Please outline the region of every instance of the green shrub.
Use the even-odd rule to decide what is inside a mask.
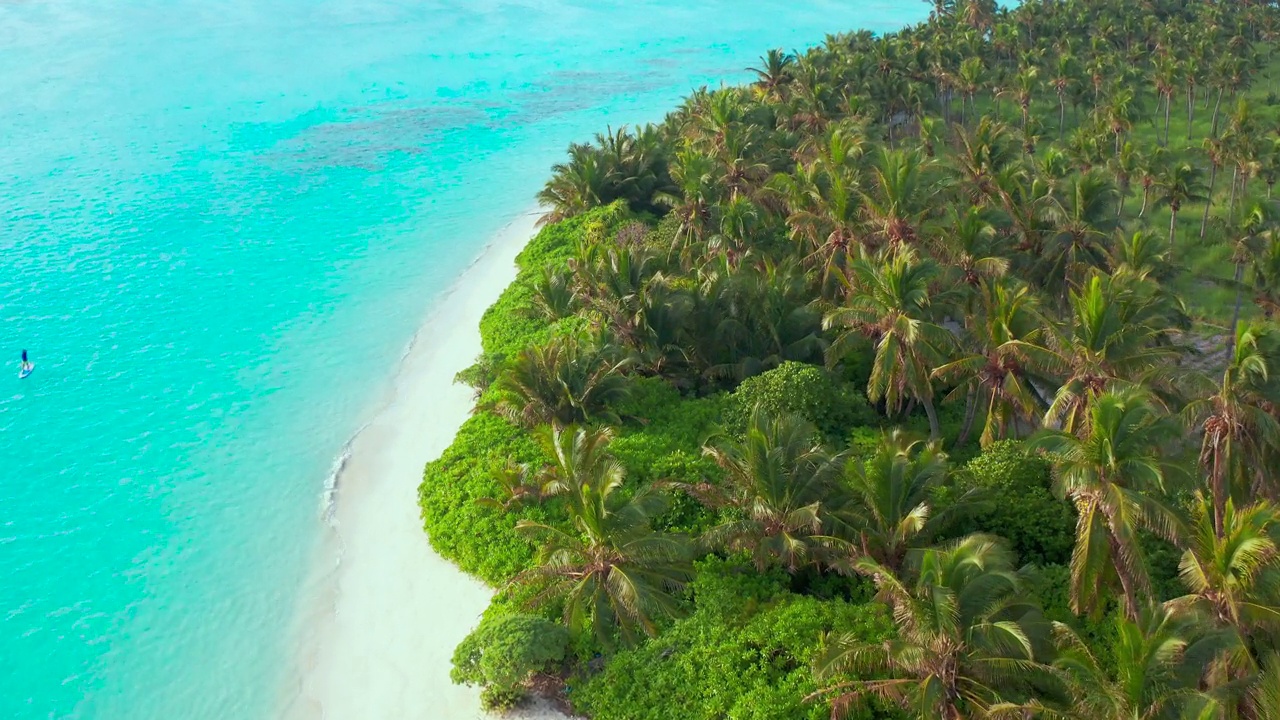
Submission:
[[[810,421],[829,439],[843,438],[853,426],[877,424],[878,418],[861,392],[851,384],[839,381],[823,368],[803,363],[789,361],[761,374],[747,379],[731,394],[724,413],[725,430],[735,433],[744,432],[752,410],[757,406],[774,416],[787,413],[800,415]]]
[[[531,544],[513,529],[519,517],[546,519],[549,508],[533,505],[509,511],[477,504],[477,499],[497,496],[499,488],[493,476],[493,469],[509,460],[541,464],[547,462],[540,448],[524,430],[493,414],[481,412],[464,423],[451,445],[439,459],[427,465],[419,491],[419,500],[425,527],[432,545],[441,555],[457,564],[465,571],[493,584],[500,584],[530,564],[533,554]]]
[[[761,574],[744,561],[710,558],[702,563],[692,588],[697,610],[652,641],[611,658],[603,670],[570,693],[576,708],[597,720],[722,720],[826,720],[831,706],[821,702],[805,702],[804,698],[818,689],[811,668],[823,633],[837,630],[875,641],[891,636],[892,622],[881,604],[858,605],[791,594],[785,590],[786,576],[781,571]],[[865,707],[855,709],[846,717],[864,719],[886,716]]]
[[[570,634],[563,626],[533,615],[487,613],[479,626],[458,645],[453,654],[451,677],[454,683],[482,687],[482,702],[486,709],[507,710],[523,699],[530,679],[536,673],[552,671],[565,660]]]
[[[1075,513],[1070,503],[1055,497],[1052,491],[1052,465],[1046,458],[1026,451],[1022,443],[1015,441],[1001,441],[992,444],[965,466],[965,471],[959,474],[959,484],[963,490],[972,487],[982,489],[987,496],[984,507],[967,518],[964,526],[957,529],[957,534],[979,531],[997,535],[1008,540],[1022,562],[1040,565],[1068,563],[1074,542]]]

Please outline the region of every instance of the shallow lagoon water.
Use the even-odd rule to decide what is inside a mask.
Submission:
[[[0,718],[235,719],[269,716],[290,651],[287,633],[322,521],[321,497],[334,463],[436,299],[512,217],[525,209],[567,143],[611,125],[654,120],[697,85],[737,80],[767,47],[801,47],[840,29],[889,30],[922,18],[928,7],[920,2],[670,2],[447,2],[236,0],[201,2],[29,0],[0,4],[0,357],[9,369],[0,373]],[[15,378],[19,350],[27,348],[39,367],[26,381]]]

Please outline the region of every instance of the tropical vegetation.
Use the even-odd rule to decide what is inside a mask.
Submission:
[[[932,0],[929,20],[885,36],[847,32],[803,52],[767,51],[745,85],[699,90],[657,125],[613,128],[571,149],[541,193],[546,224],[518,259],[519,276],[481,321],[483,355],[458,378],[476,388],[476,409],[442,457],[427,466],[419,496],[426,529],[436,550],[499,590],[482,623],[456,652],[454,680],[483,686],[486,704],[504,709],[535,693],[596,719],[1018,718],[1263,720],[1280,712],[1280,223],[1273,189],[1280,172],[1280,7],[1272,0],[1029,0],[1008,8],[989,0]]]

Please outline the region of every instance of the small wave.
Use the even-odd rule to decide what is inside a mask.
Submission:
[[[354,443],[364,429],[362,426],[343,447],[335,460],[325,481],[321,495],[321,503],[320,510],[323,521],[330,527],[336,529],[336,505],[339,482],[340,477],[351,457]]]

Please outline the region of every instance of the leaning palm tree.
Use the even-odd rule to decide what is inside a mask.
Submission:
[[[516,575],[512,582],[536,588],[533,604],[563,603],[565,623],[575,633],[589,632],[604,648],[612,647],[616,636],[630,646],[642,634],[655,635],[658,617],[678,615],[677,593],[692,574],[687,543],[679,536],[656,532],[651,528],[651,519],[666,509],[665,499],[650,486],[628,497],[620,491],[626,475],[620,463],[607,453],[611,432],[577,428],[546,430],[543,439],[555,461],[546,473],[545,495],[563,497],[570,516],[571,529],[528,520],[518,521],[517,530],[541,542],[534,566]]]
[[[891,606],[898,629],[897,638],[871,644],[852,634],[833,634],[824,639],[825,650],[814,665],[818,681],[827,685],[815,695],[832,699],[832,718],[840,717],[856,702],[872,696],[899,706],[913,720],[960,720],[983,717],[999,703],[1002,691],[1026,682],[1045,669],[1036,659],[1034,638],[1042,624],[1038,609],[1022,595],[1023,576],[1013,568],[1013,555],[995,539],[976,534],[942,547],[918,551],[908,560],[909,572],[900,575],[868,558],[858,562],[857,569],[875,580],[880,598]]]
[[[876,255],[864,255],[853,264],[850,296],[846,305],[830,312],[824,319],[824,328],[839,330],[828,350],[828,361],[833,364],[857,348],[858,338],[871,338],[875,343],[875,355],[868,385],[868,395],[873,402],[883,400],[891,413],[900,412],[907,398],[921,402],[929,419],[931,439],[937,440],[941,435],[934,403],[934,391],[930,374],[943,352],[953,341],[951,334],[931,321],[930,314],[933,298],[929,284],[937,274],[937,266],[930,260],[920,260],[909,246],[896,246]]]
[[[1280,447],[1280,423],[1269,410],[1273,405],[1257,390],[1266,384],[1270,375],[1269,360],[1259,346],[1259,333],[1254,327],[1237,328],[1222,378],[1215,392],[1192,401],[1182,412],[1190,427],[1201,432],[1200,463],[1207,476],[1216,521],[1222,521],[1228,499],[1233,496],[1244,497],[1258,489],[1264,473],[1269,450]]]
[[[1071,607],[1076,613],[1099,612],[1106,597],[1098,589],[1119,583],[1127,616],[1136,620],[1150,589],[1146,562],[1137,534],[1145,528],[1171,540],[1179,530],[1175,512],[1163,502],[1167,477],[1173,468],[1166,460],[1168,443],[1177,431],[1141,389],[1133,387],[1104,392],[1089,405],[1088,420],[1079,435],[1057,430],[1044,431],[1033,440],[1032,446],[1047,451],[1054,460],[1057,492],[1073,501],[1078,514],[1075,543],[1071,560]]]
[[[830,454],[820,443],[815,427],[796,415],[771,416],[756,408],[752,413],[743,439],[722,438],[703,449],[725,472],[725,484],[718,486],[708,484],[680,486],[711,507],[728,511],[725,521],[708,532],[705,539],[713,546],[749,552],[760,569],[779,564],[791,573],[818,561],[823,544],[823,529],[831,502],[835,501],[836,480],[842,465],[843,456]]]

